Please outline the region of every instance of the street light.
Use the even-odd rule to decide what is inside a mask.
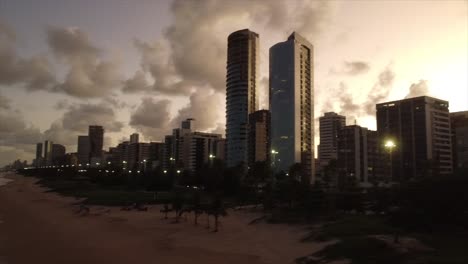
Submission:
[[[177,174],[180,174],[182,172],[179,170],[177,170]]]
[[[390,171],[390,177],[388,178],[392,178],[393,177],[393,173],[392,154],[393,149],[394,147],[395,149],[396,145],[392,140],[387,140],[384,145],[387,150],[388,150],[389,154],[390,168],[389,173]]]
[[[163,173],[166,174],[167,172],[167,170],[164,170]]]
[[[272,161],[273,165],[275,165],[276,158],[276,154],[279,154],[279,152],[275,150],[271,150],[271,154],[273,155],[273,163]]]

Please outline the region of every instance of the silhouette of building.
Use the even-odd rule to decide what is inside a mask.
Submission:
[[[380,145],[383,146],[387,140],[393,140],[396,146],[387,153],[388,161],[385,169],[391,173],[391,178],[396,181],[407,180],[411,178],[423,177],[431,174],[435,175],[452,173],[452,150],[448,102],[446,101],[426,96],[425,96],[377,104],[377,130],[379,135]]]
[[[275,169],[287,172],[291,166],[297,163],[301,164],[302,171],[301,176],[303,181],[313,184],[315,180],[314,163],[314,127],[313,82],[313,45],[298,34],[294,32],[289,37],[287,41],[279,43],[270,48],[270,95],[271,129],[272,161]]]
[[[227,61],[227,69],[226,82],[227,86],[226,93],[226,151],[227,167],[233,167],[241,164],[246,168],[248,161],[248,122],[249,114],[257,110],[258,105],[257,86],[258,67],[259,57],[259,34],[246,29],[231,33],[228,38]]]
[[[221,135],[217,134],[200,132],[190,132],[184,134],[181,138],[181,146],[180,155],[182,159],[181,162],[183,170],[188,170],[192,174],[199,174],[202,167],[206,164],[212,161],[216,156],[216,144],[217,140],[221,139]]]
[[[42,166],[43,156],[42,154],[43,150],[43,144],[41,143],[37,143],[36,146],[36,153],[34,165],[37,167],[38,167]]]
[[[318,146],[318,154],[320,167],[324,167],[327,166],[330,160],[335,159],[336,161],[338,154],[337,149],[338,139],[338,133],[340,129],[346,126],[346,117],[333,112],[328,112],[323,115],[319,119],[320,144]]]
[[[78,136],[77,153],[77,155],[78,163],[84,165],[88,164],[90,161],[90,143],[89,136]]]
[[[60,144],[52,144],[52,153],[51,151],[52,159],[52,164],[57,165],[64,165],[65,163],[65,158],[66,150],[65,146],[64,146]]]
[[[249,142],[248,146],[249,152],[249,167],[252,167],[255,162],[270,162],[270,153],[271,149],[270,144],[270,136],[271,116],[269,110],[260,110],[254,112],[249,115]]]
[[[224,161],[226,160],[226,155],[225,151],[226,145],[226,139],[222,138],[220,138],[215,141],[215,150],[214,152],[217,160],[218,159]]]
[[[75,153],[66,153],[65,156],[65,164],[73,166],[77,166],[79,164],[78,162],[78,158],[77,153],[73,152]]]
[[[367,128],[356,125],[349,126],[345,126],[338,131],[337,144],[338,155],[337,158],[338,171],[342,179],[359,184],[364,184],[377,179],[377,176],[379,156],[377,149],[376,140],[377,136],[376,131],[367,130]]]
[[[162,166],[162,162],[164,154],[164,143],[162,142],[150,142],[150,147],[149,162],[147,166],[150,166],[148,167],[154,169],[161,166]]]
[[[52,148],[53,142],[48,140],[47,139],[44,143],[44,153],[43,158],[44,156],[44,165],[48,166],[52,165]]]
[[[90,162],[95,163],[95,161],[99,162],[102,159],[103,143],[104,130],[102,126],[89,126],[88,134],[89,138],[90,146]]]
[[[451,126],[452,132],[452,142],[453,158],[454,170],[462,172],[468,172],[468,111],[464,111],[462,112],[456,112],[450,113]]]
[[[130,135],[130,144],[137,143],[139,143],[139,135],[138,133],[134,133]]]

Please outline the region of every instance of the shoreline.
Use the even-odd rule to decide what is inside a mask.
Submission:
[[[306,235],[307,229],[303,226],[260,223],[248,225],[251,220],[258,218],[258,214],[230,210],[228,216],[220,219],[221,225],[219,232],[214,233],[205,229],[206,217],[200,217],[198,226],[194,226],[191,214],[187,223],[183,220],[177,224],[172,223],[173,214],[169,214],[170,219],[164,220],[163,214],[159,212],[160,206],[151,206],[147,212],[121,211],[119,207],[97,206],[90,206],[90,215],[80,216],[75,213],[77,198],[61,196],[55,193],[45,193],[46,189],[34,184],[38,179],[12,175],[13,180],[0,188],[0,221],[0,233],[6,234],[6,239],[0,238],[0,256],[6,256],[7,264],[36,262],[43,263],[100,263],[126,263],[140,261],[147,263],[172,263],[176,264],[191,263],[232,263],[277,264],[293,263],[296,258],[306,256],[323,248],[328,243],[319,243],[313,242],[303,243],[299,240]],[[29,254],[22,252],[27,247]]]

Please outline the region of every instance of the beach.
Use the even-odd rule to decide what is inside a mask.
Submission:
[[[226,263],[279,264],[293,263],[296,258],[308,255],[323,248],[327,244],[313,242],[303,243],[299,241],[307,234],[307,227],[299,225],[269,224],[261,222],[249,225],[251,221],[262,215],[245,211],[228,211],[229,215],[221,220],[220,232],[215,233],[206,228],[206,216],[200,216],[198,226],[193,225],[193,214],[179,223],[173,223],[174,213],[170,214],[170,219],[165,219],[158,206],[151,206],[148,211],[123,211],[115,207],[90,206],[90,214],[82,216],[75,212],[78,208],[76,198],[62,196],[50,192],[34,183],[37,179],[10,174],[6,176],[14,181],[0,187],[0,264],[33,263],[170,263],[178,264],[193,263],[215,264]]]

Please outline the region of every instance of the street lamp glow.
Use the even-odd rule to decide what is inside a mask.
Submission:
[[[391,140],[387,140],[385,143],[384,147],[385,145],[385,147],[390,149],[390,150],[396,146],[394,142]]]
[[[181,171],[179,170],[177,170],[177,172],[179,175]]]
[[[167,172],[167,170],[164,170],[163,173],[166,174]]]
[[[215,156],[211,154],[209,156],[210,160],[211,159],[215,158]]]

